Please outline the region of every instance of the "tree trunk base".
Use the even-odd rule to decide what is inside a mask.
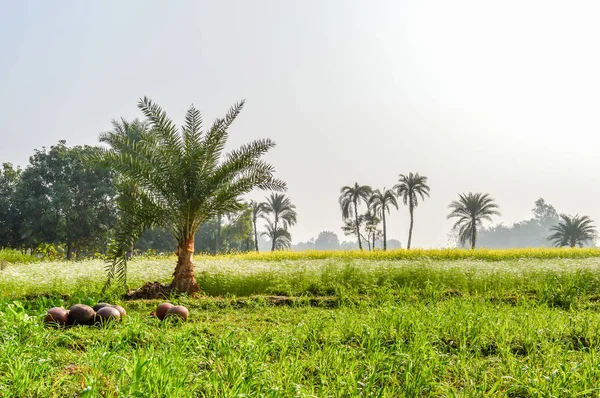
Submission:
[[[177,289],[171,284],[164,284],[156,281],[154,282],[148,282],[138,289],[128,291],[124,298],[127,300],[139,300],[144,299],[148,300],[157,299],[167,299],[174,295],[188,294],[189,296],[193,296],[200,291],[199,287],[195,282],[190,288],[194,290],[183,290]]]
[[[175,275],[174,279],[170,286],[172,291],[176,293],[194,295],[200,291],[199,287],[194,276],[194,271],[188,271],[187,274],[180,273]]]
[[[171,285],[167,284],[163,284],[159,282],[155,281],[156,282],[148,282],[138,289],[134,290],[129,290],[125,297],[125,298],[129,300],[146,299],[166,299],[170,297],[172,290]]]

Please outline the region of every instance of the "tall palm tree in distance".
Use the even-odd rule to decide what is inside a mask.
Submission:
[[[106,288],[115,277],[126,284],[127,262],[126,251],[145,230],[154,227],[161,227],[169,231],[176,239],[178,260],[170,287],[173,291],[183,293],[194,293],[199,290],[194,274],[193,259],[195,233],[204,222],[221,214],[241,210],[244,206],[241,197],[256,188],[268,190],[285,190],[286,184],[273,176],[273,166],[261,159],[275,144],[269,139],[256,140],[224,155],[228,134],[227,130],[242,110],[243,101],[234,105],[224,118],[217,119],[210,128],[204,130],[200,112],[192,106],[188,109],[183,127],[179,130],[162,109],[148,98],[143,98],[137,103],[149,123],[149,133],[138,142],[118,134],[104,137],[112,149],[106,149],[91,159],[104,166],[111,168],[128,181],[135,181],[136,189],[129,192],[127,200],[118,201],[120,216],[115,235],[115,242],[109,250],[108,279]]]
[[[269,215],[273,214],[273,222],[266,228],[272,230],[272,252],[277,248],[277,242],[278,238],[288,236],[279,230],[283,230],[287,231],[288,227],[296,224],[297,220],[297,214],[295,205],[292,204],[290,199],[283,194],[271,194],[265,203],[265,207],[264,212]],[[289,238],[291,241],[291,236]]]
[[[368,209],[364,215],[365,227],[365,231],[367,235],[367,239],[366,240],[368,244],[369,250],[375,250],[375,243],[376,239],[380,237],[382,233],[380,229],[378,228],[381,221],[372,209]]]
[[[279,250],[286,249],[290,248],[291,244],[291,235],[289,231],[285,228],[281,227],[275,227],[273,222],[268,222],[265,226],[266,231],[261,234],[262,236],[266,236],[270,238],[271,242],[273,242],[273,246],[272,250]]]
[[[418,172],[414,174],[411,172],[407,175],[400,174],[399,181],[394,187],[397,193],[398,197],[401,197],[404,204],[409,206],[410,220],[409,234],[408,238],[407,249],[410,249],[412,240],[412,236],[414,221],[414,210],[418,205],[418,196],[423,200],[430,195],[430,188],[427,183],[428,178],[425,176],[420,176]]]
[[[353,186],[345,186],[341,188],[340,193],[339,202],[342,212],[342,216],[345,221],[352,218],[352,212],[354,216],[355,232],[358,242],[360,250],[363,250],[361,240],[359,223],[358,206],[360,202],[368,203],[369,198],[372,191],[372,187],[365,185],[360,185],[356,182]],[[349,225],[346,222],[346,227]]]
[[[255,249],[258,253],[259,249],[258,244],[258,239],[257,222],[258,218],[263,218],[267,211],[267,204],[264,202],[258,202],[251,200],[249,204],[249,208],[251,209],[252,213],[253,230],[254,234]]]
[[[389,215],[391,205],[398,209],[398,205],[394,191],[391,189],[386,189],[384,186],[383,191],[377,190],[374,191],[369,199],[368,205],[372,208],[376,215],[381,216],[383,227],[383,250],[385,251],[387,248],[386,219],[386,211]]]
[[[490,194],[471,193],[465,194],[459,194],[459,200],[452,202],[449,206],[451,212],[446,219],[454,218],[458,218],[452,229],[458,229],[458,234],[459,240],[462,246],[469,240],[472,249],[474,249],[477,241],[477,227],[482,225],[482,221],[491,221],[493,215],[500,215],[499,207],[489,195]]]
[[[593,241],[597,236],[597,232],[592,220],[587,216],[569,216],[561,213],[560,217],[562,220],[556,225],[551,227],[550,230],[554,232],[548,239],[552,241],[555,247],[559,247],[568,246],[572,248],[576,246],[582,247],[585,243]]]

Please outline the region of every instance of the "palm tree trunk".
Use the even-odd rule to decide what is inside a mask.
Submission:
[[[274,227],[272,241],[272,247],[271,251],[274,252],[276,247],[276,236],[278,227],[277,226],[277,218],[274,223]]]
[[[475,249],[476,241],[476,226],[475,221],[472,222],[471,235],[471,248],[472,250]]]
[[[411,245],[413,228],[414,222],[414,208],[412,202],[412,198],[409,198],[411,201],[409,206],[410,220],[409,234],[407,246],[407,250],[410,249]]]
[[[360,235],[360,231],[358,223],[358,217],[357,204],[357,200],[358,199],[354,198],[354,205],[355,219],[355,223],[356,233],[358,240],[359,248],[362,252],[363,249]]]
[[[215,243],[215,254],[218,254],[219,252],[220,246],[219,248],[219,243],[221,231],[221,215],[219,215],[217,219],[218,226],[217,227],[217,233]]]
[[[72,254],[73,252],[72,247],[72,243],[69,239],[67,242],[67,247],[66,260],[68,261],[72,260],[73,255]]]
[[[385,211],[383,208],[382,213],[383,231],[383,250],[386,251],[387,249],[387,244],[386,225]]]
[[[258,238],[256,224],[256,219],[253,219],[254,237],[255,244],[255,248],[256,252],[259,252],[258,243]]]
[[[177,252],[178,256],[178,262],[173,276],[174,276],[171,287],[175,292],[193,294],[199,291],[199,287],[197,284],[194,274],[194,267],[192,262],[194,250],[194,237],[193,235],[182,242],[179,243]]]

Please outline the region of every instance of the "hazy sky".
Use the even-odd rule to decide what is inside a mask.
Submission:
[[[507,224],[530,217],[534,201],[542,196],[560,212],[585,214],[600,222],[600,162],[598,158],[600,122],[600,53],[598,49],[600,5],[597,1],[348,1],[104,1],[100,2],[0,0],[0,161],[25,165],[34,148],[52,145],[65,138],[69,145],[95,144],[99,132],[109,129],[111,119],[141,117],[135,103],[144,94],[158,102],[179,123],[192,102],[208,121],[223,115],[234,101],[247,99],[246,107],[231,130],[231,148],[254,138],[272,137],[278,145],[267,158],[275,164],[277,175],[289,183],[289,195],[297,206],[299,223],[291,230],[294,243],[317,235],[320,230],[332,230],[342,237],[338,199],[340,187],[358,182],[378,188],[394,186],[399,173],[418,172],[429,177],[432,197],[417,208],[414,246],[445,246],[452,222],[445,219],[448,205],[461,192],[475,191],[488,192],[496,199],[504,216],[496,220]],[[390,216],[388,236],[406,242],[409,210],[404,207]]]

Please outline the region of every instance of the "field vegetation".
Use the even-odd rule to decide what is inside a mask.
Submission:
[[[373,396],[511,396],[515,397],[554,396],[598,396],[600,379],[600,277],[598,250],[549,249],[512,251],[454,250],[430,251],[272,253],[219,256],[196,256],[197,281],[203,292],[199,298],[172,297],[170,301],[187,306],[192,311],[188,323],[160,322],[149,316],[159,300],[124,300],[117,289],[100,295],[104,283],[103,260],[9,263],[0,274],[0,397],[129,396],[165,397],[226,396],[316,397]],[[43,314],[49,306],[69,306],[75,303],[95,304],[100,301],[114,301],[126,307],[128,316],[123,323],[97,327],[54,328],[43,325]],[[177,257],[136,258],[129,263],[129,282],[134,289],[145,281],[169,281]]]

